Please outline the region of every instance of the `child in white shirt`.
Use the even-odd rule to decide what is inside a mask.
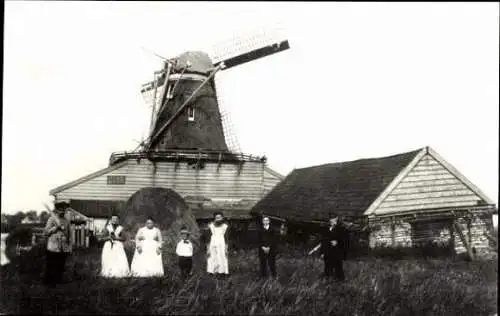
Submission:
[[[192,267],[193,246],[189,238],[190,234],[186,227],[182,227],[181,232],[180,230],[181,239],[178,243],[176,249],[176,253],[178,257],[179,266],[181,271],[181,277],[185,278],[190,275],[191,275]]]

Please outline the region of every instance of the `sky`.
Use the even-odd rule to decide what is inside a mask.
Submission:
[[[2,148],[2,212],[12,213],[21,210],[43,210],[43,203],[52,201],[49,190],[107,166],[110,154],[115,151],[132,150],[148,132],[150,113],[140,94],[140,85],[153,79],[153,71],[161,69],[162,61],[146,50],[171,58],[186,50],[207,50],[257,29],[283,28],[291,49],[217,74],[218,93],[223,96],[223,107],[229,114],[242,151],[249,154],[265,155],[271,168],[285,175],[295,168],[327,163],[391,155],[430,146],[498,204],[499,58],[499,3],[415,3],[197,2],[58,2],[5,1]]]

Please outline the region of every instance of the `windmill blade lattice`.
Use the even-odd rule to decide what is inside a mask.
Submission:
[[[266,46],[286,41],[285,31],[282,27],[271,29],[263,28],[251,32],[247,32],[247,34],[239,34],[230,39],[218,43],[211,48],[211,58],[214,64],[217,64],[222,61],[226,61],[232,58]]]
[[[145,103],[147,107],[151,109],[152,113],[151,125],[150,128],[152,128],[153,123],[156,119],[157,114],[157,110],[161,107],[160,97],[163,93],[164,88],[165,89],[164,85],[160,84],[158,77],[156,77],[154,81],[142,85],[141,89],[141,93]]]
[[[144,84],[141,88],[141,93],[144,100],[146,104],[149,108],[153,108],[155,106],[157,110],[160,106],[160,102],[159,97],[163,92],[164,88],[163,85],[159,84],[157,86],[156,97],[155,94],[155,90],[153,84],[153,82],[148,82],[150,83]],[[156,105],[155,103],[156,100]]]
[[[219,106],[219,110],[221,114],[221,118],[225,140],[229,150],[234,153],[241,153],[241,148],[238,141],[237,137],[237,133],[231,120],[229,108],[225,100],[223,90],[219,87],[221,87],[221,81],[218,76],[214,78],[216,90],[217,102]]]
[[[225,110],[221,110],[221,116],[224,133],[227,146],[228,146],[229,151],[233,152],[234,153],[242,153],[241,148],[237,138],[237,134],[233,124],[232,123],[229,113]]]

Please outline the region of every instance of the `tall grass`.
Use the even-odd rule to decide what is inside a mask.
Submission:
[[[223,278],[213,278],[206,275],[203,255],[196,257],[194,275],[186,281],[181,279],[175,259],[165,260],[166,277],[150,279],[127,278],[114,280],[99,278],[100,256],[98,249],[85,252],[74,252],[67,264],[66,282],[55,289],[46,289],[41,282],[44,264],[43,249],[36,246],[32,251],[12,260],[12,264],[1,270],[1,313],[52,314],[188,314],[192,315],[209,314],[236,315],[246,314],[341,315],[492,315],[496,313],[497,279],[497,261],[476,261],[470,262],[447,259],[412,260],[362,259],[345,261],[347,282],[341,283],[320,279],[323,267],[320,258],[285,255],[278,257],[278,279],[259,279],[258,274],[258,260],[256,251],[245,251],[230,255],[230,276]]]

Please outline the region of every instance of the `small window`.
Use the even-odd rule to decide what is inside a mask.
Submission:
[[[195,111],[194,107],[190,106],[189,108],[188,106],[188,121],[194,121],[195,119]]]
[[[107,176],[107,184],[110,185],[124,185],[126,182],[126,176]]]
[[[167,85],[167,89],[166,98],[168,99],[172,99],[173,97],[173,91],[174,83],[170,83]]]

